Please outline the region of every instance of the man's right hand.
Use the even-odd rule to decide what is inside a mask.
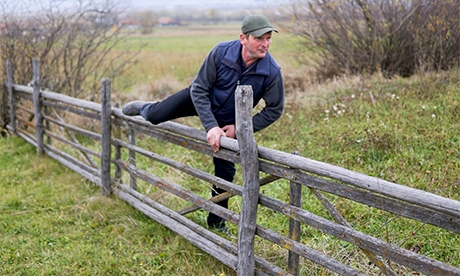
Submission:
[[[220,137],[226,135],[225,133],[220,127],[216,126],[217,127],[214,127],[207,132],[207,138],[208,142],[211,146],[214,152],[215,152],[219,151],[220,147]]]

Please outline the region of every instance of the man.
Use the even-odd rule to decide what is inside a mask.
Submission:
[[[254,106],[263,98],[266,105],[260,112],[253,117],[253,127],[255,132],[265,128],[274,122],[281,116],[284,106],[284,82],[280,68],[268,52],[271,42],[272,32],[278,32],[264,15],[250,15],[243,18],[239,40],[218,43],[210,52],[204,61],[191,85],[159,102],[151,103],[136,101],[123,105],[122,112],[128,116],[140,115],[151,123],[156,124],[181,117],[198,115],[207,133],[207,140],[215,153],[220,149],[220,136],[236,138],[235,127],[235,104],[234,95],[237,85],[251,85],[253,90]],[[228,181],[232,182],[235,174],[234,163],[214,157],[215,175]],[[221,231],[226,231],[224,219],[210,212],[207,221],[208,226]],[[225,191],[213,185],[212,197]],[[228,209],[228,200],[218,203]]]

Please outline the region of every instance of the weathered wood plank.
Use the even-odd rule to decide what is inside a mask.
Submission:
[[[253,92],[251,86],[238,86],[235,93],[236,111],[236,132],[238,139],[243,175],[243,181],[242,204],[238,234],[238,275],[254,275],[255,269],[254,252],[255,234],[258,204],[259,187],[260,189],[259,180],[258,151],[253,132],[252,116],[253,100]]]
[[[84,136],[88,138],[92,139],[96,141],[101,141],[102,137],[102,135],[98,133],[97,133],[87,130],[62,122],[51,117],[48,117],[47,120],[57,125],[58,126],[66,128],[69,131],[71,131]]]
[[[17,116],[17,119],[18,123],[23,123],[25,127],[23,127],[25,128],[20,130],[28,131],[27,130],[27,128],[30,127],[34,129],[36,128],[36,124],[31,121],[22,117],[23,116]]]
[[[146,126],[136,123],[128,122],[129,129],[134,130],[140,133],[174,144],[211,156],[213,156],[236,163],[240,163],[240,157],[238,153],[238,149],[234,150],[230,150],[223,148],[216,153],[214,153],[209,145],[206,140],[203,141],[188,137],[175,134],[156,126]],[[230,139],[225,137],[221,137],[221,141],[224,139]]]
[[[110,93],[110,79],[103,79],[101,83],[101,110],[102,108],[101,117],[102,130],[101,143],[101,166],[102,194],[106,196],[112,193],[111,181],[110,168],[111,164],[110,160],[111,156],[111,116]]]
[[[52,151],[45,147],[45,151],[47,155],[69,168],[73,170],[75,172],[79,174],[93,183],[97,184],[98,186],[102,186],[101,177],[97,174],[92,174],[96,172],[91,173],[91,172],[81,168],[80,166],[75,165],[75,163],[69,161]]]
[[[460,202],[420,190],[401,185],[384,180],[369,176],[333,165],[290,154],[275,150],[262,147],[259,147],[259,157],[288,166],[304,170],[308,172],[338,180],[351,185],[374,192],[375,193],[398,199],[454,216],[460,216]]]
[[[363,276],[366,275],[357,270],[334,259],[322,253],[308,247],[302,244],[277,233],[269,228],[258,226],[257,229],[257,234],[261,237],[274,243],[282,246],[282,247],[294,252],[310,260],[327,268],[332,271],[337,273],[341,275],[356,275]]]
[[[128,137],[129,143],[135,146],[136,144],[136,137],[135,132],[131,129],[129,129],[128,132]],[[130,149],[129,152],[129,163],[134,166],[136,166],[136,152]],[[134,176],[130,174],[130,187],[135,190],[137,189],[137,182],[135,176]]]
[[[39,81],[40,79],[40,71],[39,62],[37,58],[32,59],[33,75],[33,92],[34,112],[36,123],[37,151],[38,156],[42,156],[44,152],[43,131],[43,119],[41,105]]]
[[[229,192],[225,192],[210,198],[209,200],[215,203],[228,199],[236,195]],[[271,183],[276,180],[281,179],[279,177],[270,175],[260,179],[260,186],[263,186]],[[200,209],[200,207],[198,206],[193,205],[178,211],[179,214],[184,215],[189,213]]]
[[[24,93],[28,94],[33,95],[33,87],[26,86],[17,84],[13,84],[13,88],[15,91]]]
[[[329,212],[336,222],[347,227],[352,228],[351,224],[344,218],[341,214],[325,196],[320,192],[314,188],[310,188],[310,190],[321,203],[325,208]],[[364,249],[360,248],[373,264],[377,266],[383,273],[384,275],[389,276],[396,276],[396,274],[387,264],[382,261],[380,257],[369,251]]]
[[[121,180],[122,174],[122,169],[117,166],[115,166],[115,174],[114,181],[117,183],[121,183],[122,179]],[[114,148],[115,153],[114,156],[115,160],[120,160],[121,158],[121,149],[122,147],[118,145],[115,145]],[[119,126],[114,126],[114,137],[117,139],[121,139],[121,127]],[[117,101],[115,104],[115,108],[119,108],[119,104]]]
[[[26,92],[19,90],[16,89],[18,86],[15,84],[12,85],[13,93],[17,98],[18,99],[22,99],[27,100],[32,102],[33,100],[33,87],[27,87],[29,91]]]
[[[74,143],[72,145],[76,148],[80,149],[80,151],[85,158],[90,164],[93,168],[97,168],[98,166],[87,153],[93,151],[87,151],[87,148],[83,147],[79,142],[77,138],[66,128],[64,128],[64,130],[73,142]],[[53,111],[54,116],[61,122],[65,122],[63,118],[54,110]],[[49,116],[44,116],[44,118],[48,124],[50,123],[49,118],[52,118]],[[51,132],[51,130],[46,132],[47,134]],[[49,125],[47,129],[50,129]],[[98,158],[100,158],[99,154],[98,156],[97,154]],[[59,139],[60,140],[62,141],[63,140]]]
[[[450,214],[441,213],[419,206],[415,205],[399,200],[390,198],[348,185],[332,181],[309,174],[302,171],[284,167],[279,165],[261,161],[260,164],[260,169],[265,172],[282,177],[286,179],[300,183],[308,187],[313,188],[333,194],[386,211],[409,218],[424,222],[447,229],[460,234],[460,218],[449,215]]]
[[[83,153],[87,160],[92,160],[92,162],[90,162],[91,167],[96,168],[98,168],[97,164],[91,159],[89,159],[88,153],[95,157],[100,158],[100,154],[99,153],[85,147],[80,144],[81,143],[70,141],[72,140],[68,140],[61,136],[50,131],[45,131],[45,134],[51,137],[56,140],[71,146],[76,149]]]
[[[94,102],[87,101],[72,97],[62,94],[49,91],[40,90],[42,91],[40,91],[42,99],[47,99],[65,103],[94,111],[102,112],[101,107],[100,105]],[[15,84],[14,83],[13,88],[16,90],[24,93],[28,93],[33,94],[33,90],[31,87]]]
[[[90,174],[98,176],[100,179],[101,175],[100,171],[96,168],[89,166],[76,158],[75,157],[63,152],[56,148],[50,145],[46,145],[45,148],[47,152],[51,152],[55,154],[56,155],[58,155],[63,159],[67,161],[72,163],[75,166],[80,168],[80,169],[90,173]]]
[[[237,223],[240,217],[234,212],[228,209],[213,203],[190,191],[176,184],[166,180],[162,179],[150,174],[145,171],[133,166],[126,162],[121,160],[115,160],[114,162],[118,165],[124,170],[131,174],[134,174],[136,178],[140,179],[156,187],[157,188],[170,193],[180,198],[199,206],[207,211],[214,213],[219,216],[230,222]],[[233,186],[240,188],[239,186],[233,184]]]
[[[130,117],[123,115],[120,109],[113,109],[113,114],[116,118],[120,118],[129,123],[130,122],[136,125],[143,126],[148,128],[165,130],[197,140],[207,143],[206,132],[187,126],[183,125],[173,122],[165,122],[157,125],[153,125],[147,121],[141,118],[134,117]],[[238,142],[234,139],[226,137],[221,137],[220,143],[222,148],[228,149],[237,152],[239,149]]]
[[[99,171],[95,170],[90,167],[85,167],[85,164],[81,163],[77,160],[72,157],[61,152],[55,148],[48,145],[44,149],[46,154],[70,169],[84,177],[90,181],[100,186],[101,186],[100,176],[99,175]],[[29,143],[36,146],[36,142],[35,137],[21,129],[18,129],[17,135],[24,139]],[[87,169],[81,169],[85,168]]]
[[[30,110],[21,105],[16,105],[16,108],[14,109],[24,111],[26,113],[30,115],[33,115],[34,117],[34,110]],[[18,115],[15,117],[19,116],[21,115]]]
[[[18,136],[19,136],[25,140],[29,143],[36,147],[37,146],[36,141],[36,137],[32,137],[32,135],[26,131],[22,129],[18,128],[17,131]]]
[[[69,112],[97,121],[101,121],[101,117],[100,112],[97,112],[72,106],[70,105],[60,104],[60,103],[47,100],[43,100],[43,106],[51,107],[52,108],[56,110],[62,111]]]
[[[326,219],[296,207],[294,207],[264,195],[260,195],[259,200],[261,204],[290,217],[294,217],[298,220],[337,238],[348,242],[373,253],[395,262],[414,269],[428,275],[460,275],[460,268],[455,267],[399,247],[388,243],[353,229],[330,221]]]
[[[50,112],[50,111],[49,107],[43,106],[44,110],[44,119],[47,116],[49,116]],[[45,120],[44,121],[45,128],[44,126],[45,131],[50,130],[50,125],[49,121]],[[51,137],[47,136],[46,144],[52,144],[52,142]]]
[[[290,205],[297,207],[302,207],[302,185],[293,181],[290,181],[290,189],[289,193]],[[300,274],[299,265],[299,255],[289,250],[288,259],[288,264],[289,270],[293,275],[297,276]],[[300,222],[290,217],[289,226],[289,232],[288,234],[289,238],[298,242],[300,241]],[[294,155],[299,155],[299,152],[293,152]]]
[[[165,215],[144,203],[138,200],[134,197],[120,190],[116,190],[117,196],[124,200],[143,213],[158,222],[164,225],[173,231],[184,237],[188,241],[228,266],[235,270],[236,270],[237,259],[235,255],[228,252],[216,244],[211,242],[194,231],[196,229],[191,229],[171,218]]]
[[[186,173],[190,175],[198,178],[208,182],[214,184],[219,187],[233,193],[237,193],[241,196],[241,187],[230,182],[224,180],[211,174],[202,171],[174,160],[146,150],[142,148],[114,139],[112,143],[117,144],[134,151],[145,156],[177,169]]]
[[[97,104],[97,103],[80,99],[71,97],[63,94],[47,91],[42,91],[42,95],[44,99],[52,100],[57,101],[82,108],[94,111],[101,112],[102,112],[102,108],[101,105]],[[106,82],[111,80],[108,79],[104,79],[107,81]],[[102,82],[104,82],[103,78]]]
[[[226,239],[219,236],[197,224],[176,212],[158,203],[149,197],[144,195],[125,185],[120,185],[120,189],[136,198],[153,208],[159,211],[163,214],[179,222],[191,229],[196,233],[204,237],[210,241],[221,246],[226,250],[233,254],[237,254],[237,245],[231,242]],[[271,275],[291,275],[275,265],[256,255],[255,259],[257,267]]]

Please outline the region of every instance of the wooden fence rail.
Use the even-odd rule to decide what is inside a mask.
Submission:
[[[14,84],[10,61],[7,62],[5,93],[9,94],[10,112],[8,130],[20,136],[37,147],[37,154],[46,154],[101,187],[102,194],[107,195],[113,193],[146,215],[166,226],[234,270],[240,275],[310,275],[305,259],[341,275],[398,275],[401,267],[429,275],[460,275],[460,268],[422,255],[355,229],[323,193],[366,205],[398,216],[432,225],[459,235],[460,231],[460,202],[450,199],[303,157],[296,153],[287,153],[256,145],[252,131],[252,88],[240,85],[234,93],[238,111],[236,126],[238,140],[221,137],[221,151],[214,153],[207,143],[205,132],[173,122],[168,122],[155,126],[137,117],[125,117],[116,104],[113,108],[110,99],[110,80],[104,79],[101,83],[101,104],[91,102],[40,89],[38,62],[33,60],[34,78],[32,87]],[[243,184],[239,185],[221,179],[211,174],[136,145],[140,135],[145,139],[157,139],[202,154],[214,156],[240,164],[242,168]],[[302,238],[302,226],[315,228],[334,240],[353,245],[362,251],[367,261],[358,266],[307,246]],[[182,185],[159,177],[137,165],[139,157],[163,164],[227,191],[223,194],[210,199],[193,192]],[[184,216],[199,209],[214,213],[238,226],[238,243],[233,242],[227,237],[222,237]],[[258,205],[288,219],[290,224],[285,235],[257,223]],[[185,208],[174,210],[139,192],[139,187],[151,186],[175,196],[187,203]],[[256,236],[289,252],[285,261],[278,260],[271,262],[257,248]],[[289,181],[287,202],[259,193],[260,186],[270,185],[276,181]],[[303,189],[309,190],[323,205],[332,219],[314,214],[303,208]],[[242,202],[240,213],[222,207],[214,203],[235,196]],[[88,144],[78,141],[83,137],[94,142]],[[75,117],[91,123],[79,124]],[[258,178],[261,171],[265,176]]]

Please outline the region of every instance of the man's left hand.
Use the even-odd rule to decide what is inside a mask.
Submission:
[[[233,125],[227,125],[222,128],[222,129],[225,133],[225,136],[231,138],[235,138],[236,136],[235,130],[235,126]]]

